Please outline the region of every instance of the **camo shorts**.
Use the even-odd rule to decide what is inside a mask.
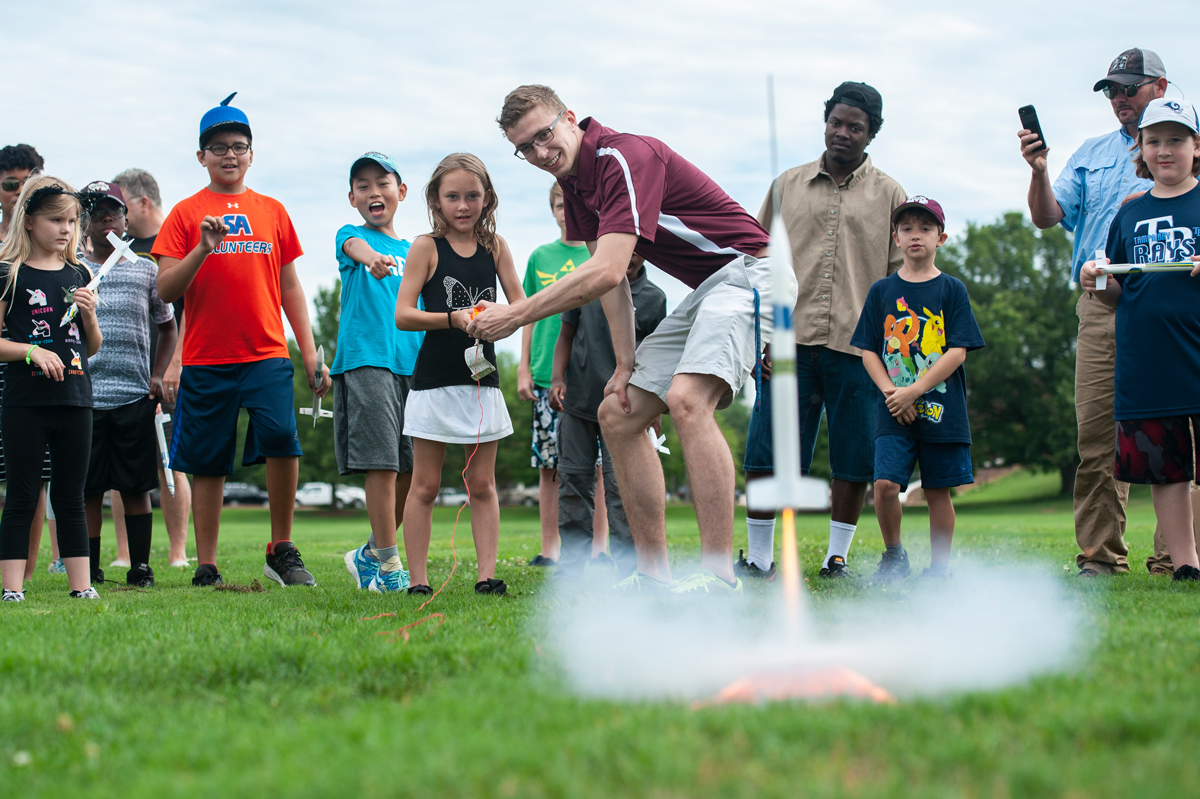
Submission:
[[[550,405],[550,390],[536,385],[533,390],[534,395],[532,423],[531,466],[540,469],[556,469],[558,464],[558,414]]]
[[[1200,424],[1200,417],[1179,416],[1153,419],[1117,421],[1117,452],[1114,477],[1123,482],[1139,484],[1167,484],[1189,482],[1194,479],[1196,466],[1190,426]]]

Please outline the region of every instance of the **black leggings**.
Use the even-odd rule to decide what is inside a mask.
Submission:
[[[25,560],[28,556],[30,530],[42,485],[42,465],[48,447],[51,460],[51,503],[55,511],[60,557],[89,557],[88,535],[84,511],[84,489],[91,447],[92,409],[71,406],[13,407],[6,404],[0,410],[0,429],[3,433],[8,479],[4,510],[0,522],[0,560]]]

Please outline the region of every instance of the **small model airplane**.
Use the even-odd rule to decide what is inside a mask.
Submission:
[[[170,469],[168,451],[165,436],[164,423],[171,420],[171,416],[162,412],[161,406],[155,416],[156,433],[161,463],[165,473],[168,490],[171,496],[175,496],[175,484],[172,470]]]
[[[1191,261],[1164,263],[1126,264],[1107,264],[1104,249],[1095,250],[1095,262],[1105,271],[1096,277],[1096,289],[1102,291],[1106,289],[1108,275],[1120,275],[1162,272],[1188,272],[1196,267],[1196,263]]]
[[[333,411],[328,411],[321,408],[321,397],[314,393],[312,407],[310,408],[302,408],[298,411],[303,415],[309,415],[313,417],[313,427],[315,428],[319,418],[333,418]],[[324,363],[323,346],[317,348],[317,366],[315,372],[313,381],[314,385],[319,387],[324,377],[326,367]]]
[[[116,265],[123,257],[132,262],[136,260],[138,256],[131,250],[130,243],[122,240],[110,231],[107,235],[107,239],[114,249],[93,278],[87,285],[88,289],[95,291],[101,281]],[[78,308],[76,303],[71,303],[60,322],[60,327],[68,325],[77,314]]]

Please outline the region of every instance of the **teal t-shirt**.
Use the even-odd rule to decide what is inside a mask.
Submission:
[[[330,373],[337,374],[365,366],[386,368],[398,375],[411,376],[425,333],[398,330],[395,323],[395,307],[410,243],[403,239],[394,239],[365,226],[345,225],[336,233],[336,255],[342,283],[341,306],[337,351]],[[360,238],[377,253],[393,256],[398,265],[383,279],[374,278],[367,267],[354,261],[342,251],[345,243],[349,238]]]
[[[538,248],[530,255],[524,277],[523,288],[526,296],[531,296],[574,270],[591,256],[586,246],[567,246],[560,239]],[[531,342],[530,368],[535,385],[545,388],[550,387],[553,370],[553,352],[560,330],[560,317],[556,314],[534,324]]]

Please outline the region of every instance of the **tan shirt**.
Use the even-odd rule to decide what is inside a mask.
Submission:
[[[890,212],[908,198],[899,183],[872,165],[869,155],[841,186],[836,186],[824,167],[824,154],[816,161],[790,169],[778,178],[782,218],[792,245],[793,267],[800,287],[795,312],[796,343],[803,345],[820,346],[861,357],[861,350],[849,344],[871,285],[901,268],[903,255],[890,236]],[[769,229],[774,210],[769,191],[757,219]]]

